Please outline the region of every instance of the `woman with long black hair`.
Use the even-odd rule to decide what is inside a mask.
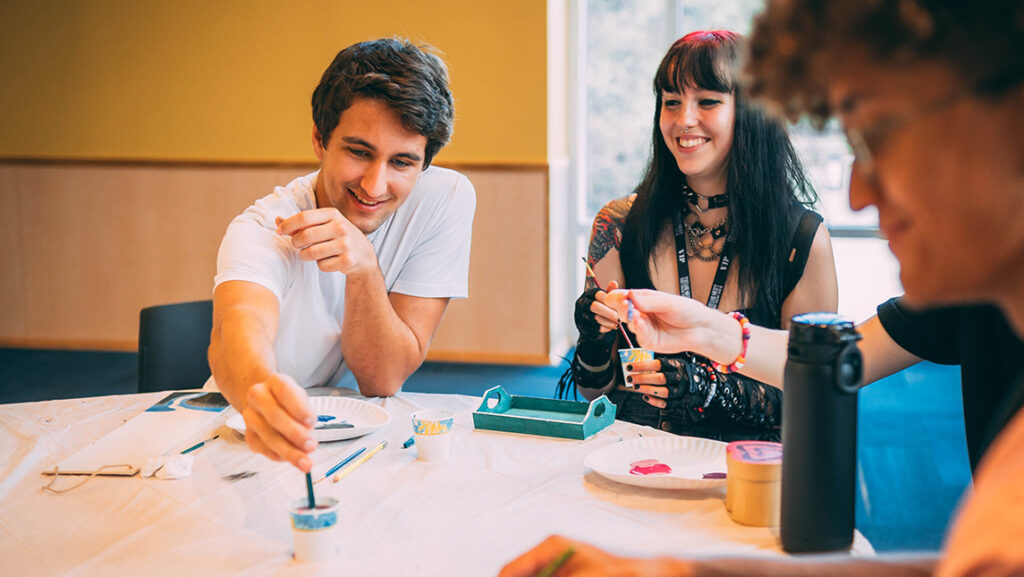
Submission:
[[[677,40],[660,63],[654,82],[656,98],[651,154],[644,177],[632,195],[609,202],[595,218],[587,259],[594,273],[576,304],[575,319],[580,335],[573,361],[558,389],[563,397],[575,386],[587,399],[606,393],[618,407],[617,417],[676,433],[722,439],[778,439],[781,419],[781,390],[734,373],[743,363],[743,347],[738,345],[736,361],[724,366],[694,354],[660,355],[653,360],[633,363],[631,375],[623,380],[617,349],[628,347],[614,310],[604,305],[605,291],[620,287],[656,289],[693,298],[713,308],[735,312],[735,334],[721,335],[740,345],[748,323],[787,329],[790,317],[804,312],[837,310],[838,290],[830,240],[819,215],[806,208],[817,200],[789,139],[785,125],[746,101],[737,81],[745,44],[741,36],[729,31],[697,31]]]

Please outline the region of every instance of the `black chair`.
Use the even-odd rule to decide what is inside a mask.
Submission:
[[[212,300],[199,301],[156,306],[145,308],[140,313],[138,352],[138,392],[145,392],[201,388],[211,374],[207,358],[207,350],[209,346],[212,327]]]

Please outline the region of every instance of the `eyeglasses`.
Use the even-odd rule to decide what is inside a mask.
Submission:
[[[891,137],[893,133],[900,129],[905,128],[930,115],[951,107],[974,93],[967,90],[959,90],[915,109],[907,113],[882,119],[874,124],[863,128],[852,128],[844,127],[844,132],[852,150],[855,162],[864,177],[873,181],[876,177],[875,156],[886,140]]]

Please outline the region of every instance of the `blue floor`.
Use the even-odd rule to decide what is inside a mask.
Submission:
[[[859,405],[857,527],[879,551],[934,551],[940,547],[949,518],[970,478],[964,435],[958,369],[923,363],[861,390]],[[0,404],[62,398],[131,393],[136,391],[137,356],[133,353],[0,349]],[[512,395],[551,397],[564,367],[540,367],[439,363],[426,363],[404,385],[406,391],[480,395],[489,388],[500,384]]]

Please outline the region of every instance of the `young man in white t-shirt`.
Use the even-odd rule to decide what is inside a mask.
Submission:
[[[444,63],[436,56],[402,40],[386,39],[351,45],[336,56],[314,92],[312,144],[321,168],[263,197],[230,223],[220,248],[214,294],[214,320],[209,357],[216,386],[245,419],[248,446],[274,460],[287,460],[306,473],[313,467],[308,455],[317,445],[311,434],[315,416],[309,407],[305,387],[334,385],[350,370],[364,396],[391,396],[421,364],[450,299],[467,297],[469,251],[476,192],[459,172],[429,166],[433,157],[451,136],[454,106]]]

